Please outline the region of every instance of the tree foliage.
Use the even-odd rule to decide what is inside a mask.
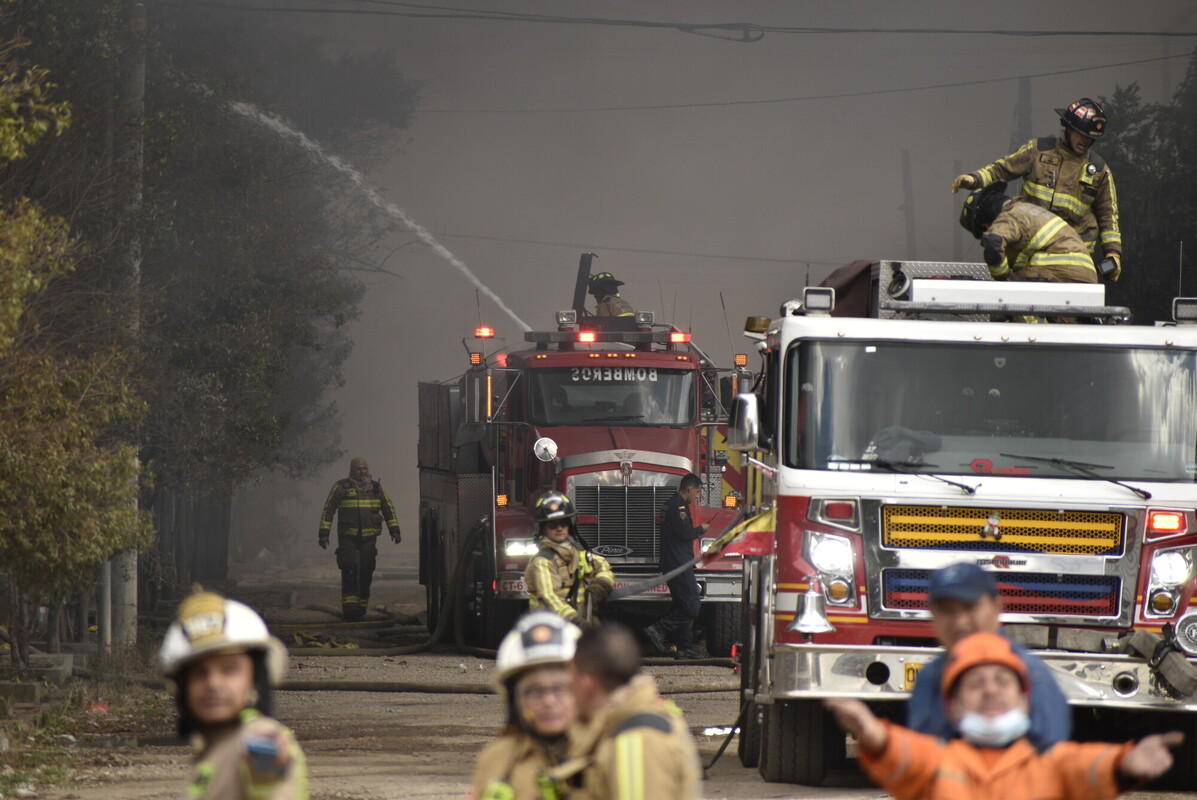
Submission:
[[[119,425],[135,417],[140,405],[125,381],[129,372],[120,353],[110,348],[80,348],[47,333],[39,303],[56,283],[65,280],[72,268],[72,245],[65,221],[46,215],[36,202],[18,197],[0,206],[0,401],[0,497],[6,498],[0,521],[0,564],[8,581],[23,592],[42,597],[57,596],[81,584],[103,560],[119,550],[146,543],[150,529],[146,517],[136,510],[138,465],[134,446],[112,435]],[[70,123],[69,107],[49,99],[51,88],[45,68],[24,67],[18,59],[22,42],[14,38],[0,48],[0,161],[5,167],[22,157],[46,134]]]
[[[1141,323],[1170,318],[1170,301],[1180,290],[1189,295],[1197,294],[1197,210],[1197,150],[1193,146],[1193,132],[1197,130],[1197,54],[1195,50],[1183,80],[1168,103],[1143,103],[1137,84],[1117,88],[1112,97],[1102,99],[1111,122],[1108,134],[1100,140],[1100,153],[1110,162],[1117,186],[1126,267],[1121,280],[1110,288],[1110,301],[1130,306]]]

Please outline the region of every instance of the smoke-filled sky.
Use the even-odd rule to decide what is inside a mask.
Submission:
[[[285,0],[267,5],[368,10],[372,15],[278,13],[277,24],[319,31],[333,51],[390,50],[404,73],[422,87],[422,103],[390,162],[366,174],[373,186],[425,227],[532,327],[549,327],[554,309],[568,306],[580,252],[597,252],[597,268],[617,274],[631,304],[692,331],[704,350],[726,365],[746,315],[774,316],[780,304],[843,263],[862,258],[980,259],[980,249],[957,226],[960,197],[949,190],[958,165],[973,170],[1012,150],[1020,77],[1031,77],[1032,136],[1054,134],[1060,127],[1053,108],[1137,82],[1147,102],[1170,98],[1197,43],[1197,5],[1187,2],[988,3],[809,0],[477,2],[472,9],[672,24],[660,27],[387,16],[434,8],[403,3]],[[402,547],[380,546],[383,567],[415,555],[418,527],[417,382],[453,378],[467,365],[462,340],[482,320],[513,345],[523,340],[517,324],[432,250],[396,223],[395,251],[385,266],[402,277],[365,276],[369,290],[351,334],[356,343],[339,397],[346,459],[299,489],[302,500],[287,506],[306,550],[314,550],[320,505],[331,482],[347,474],[348,455],[364,455],[399,506],[405,537]],[[908,241],[903,161],[909,158],[914,238]],[[732,22],[759,25],[743,43],[738,32],[688,27]],[[1060,31],[1089,34],[1042,36],[932,32],[947,31]],[[1128,251],[1124,281],[1145,268]],[[1100,35],[1134,32],[1194,32],[1189,36]],[[784,33],[781,27],[825,30]]]

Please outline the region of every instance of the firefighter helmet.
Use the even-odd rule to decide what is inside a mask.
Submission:
[[[611,272],[602,272],[590,277],[588,283],[588,289],[589,293],[597,298],[599,298],[616,292],[618,287],[624,285],[624,282],[617,280]]]
[[[496,679],[500,685],[504,685],[524,671],[533,667],[547,665],[564,665],[572,659],[581,631],[577,626],[552,612],[544,610],[530,612],[521,617],[503,639],[498,649],[496,659]]]
[[[1064,126],[1092,139],[1100,138],[1104,134],[1107,121],[1104,111],[1101,106],[1090,98],[1085,97],[1074,102],[1066,108],[1054,109],[1060,117]]]
[[[266,654],[266,666],[271,683],[278,683],[285,673],[287,660],[285,648],[279,640],[271,636],[266,624],[256,612],[246,605],[211,592],[200,592],[185,599],[180,605],[177,618],[168,629],[158,655],[160,672],[174,681],[182,669],[202,656],[217,654],[260,651]]]
[[[994,182],[984,187],[974,190],[965,198],[962,208],[960,219],[960,224],[976,238],[980,238],[984,227],[992,223],[996,218],[1007,199],[1005,192],[1007,186],[1006,182]]]
[[[566,519],[572,523],[577,514],[571,500],[561,492],[555,491],[548,491],[538,499],[535,509],[535,517],[538,524],[557,519]]]

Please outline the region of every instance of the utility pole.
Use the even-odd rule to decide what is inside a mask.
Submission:
[[[118,266],[130,337],[135,347],[139,337],[140,320],[141,246],[139,229],[143,192],[143,132],[145,81],[145,41],[147,22],[144,0],[126,0],[125,10],[126,34],[125,49],[119,81],[116,115],[116,141],[114,151],[118,176],[115,204],[117,232],[115,256]],[[118,648],[127,648],[137,643],[138,559],[136,550],[127,550],[111,558],[112,594],[112,644]]]
[[[904,186],[904,196],[903,205],[906,227],[906,259],[917,260],[913,194],[911,161],[909,151],[904,149],[902,153],[902,163]]]

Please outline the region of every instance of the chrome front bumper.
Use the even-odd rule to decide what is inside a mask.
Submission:
[[[865,700],[903,700],[907,697],[922,666],[943,652],[936,648],[812,645],[774,645],[762,673],[765,678],[754,698],[760,704],[785,699],[837,697],[853,697]],[[1143,659],[1122,655],[1075,653],[1059,651],[1033,651],[1051,670],[1059,686],[1071,705],[1167,711],[1197,711],[1197,696],[1178,700],[1167,691]]]

